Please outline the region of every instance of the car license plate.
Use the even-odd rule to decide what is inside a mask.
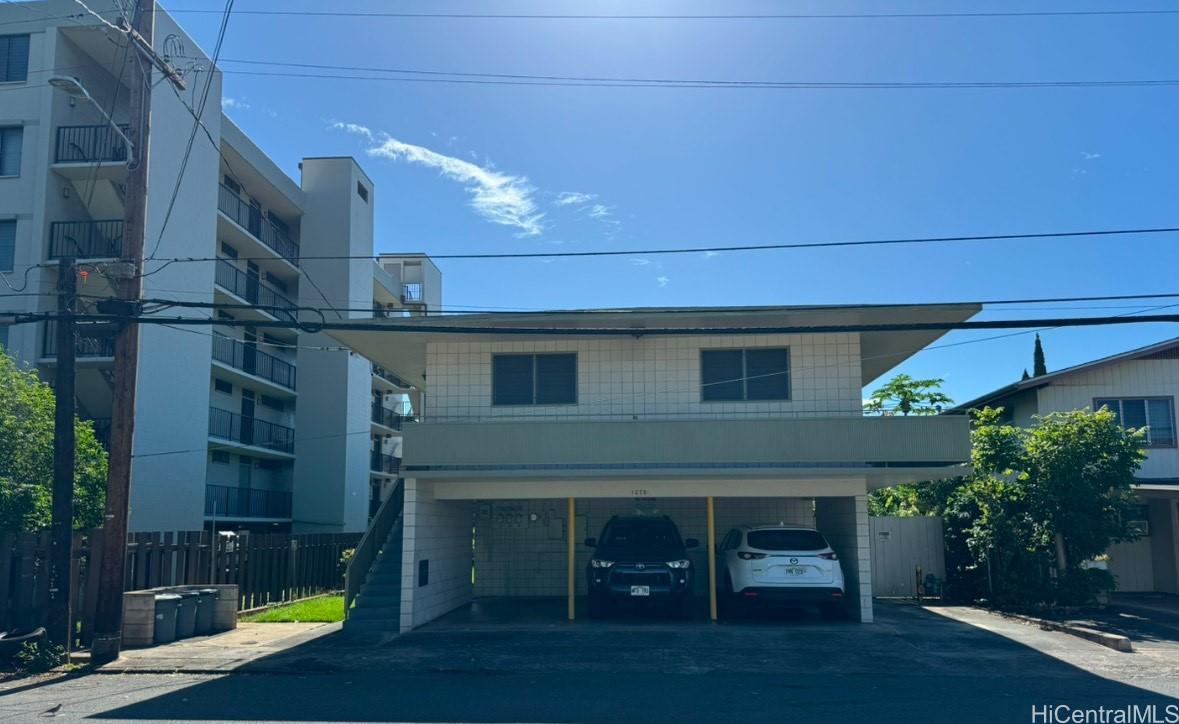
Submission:
[[[783,570],[787,576],[801,576],[806,574],[806,569],[802,567],[788,567]]]
[[[635,596],[650,596],[650,586],[646,585],[633,585],[630,589],[630,595]]]

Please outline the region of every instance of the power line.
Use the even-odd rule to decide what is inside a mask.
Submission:
[[[528,20],[813,20],[979,18],[1058,17],[1152,16],[1179,15],[1179,10],[1129,9],[1109,10],[932,12],[858,13],[788,13],[724,14],[563,14],[541,13],[447,13],[429,12],[417,13],[374,11],[322,11],[258,9],[239,11],[241,15],[309,17],[423,19]],[[209,14],[216,10],[196,8],[170,9],[170,14]]]
[[[444,260],[567,258],[741,252],[815,248],[829,248],[989,241],[1005,241],[1059,238],[1107,237],[1172,233],[1179,232],[1179,227],[1155,227],[1147,228],[1004,234],[927,237],[903,237],[882,239],[700,247],[685,247],[657,249],[602,250],[575,252],[517,252],[438,254],[429,254],[431,259]],[[380,254],[365,255],[300,255],[302,260],[380,260]],[[166,262],[165,266],[173,263],[214,262],[222,257],[179,257],[155,260]],[[239,261],[270,260],[273,256],[259,257],[238,257]],[[159,268],[150,273],[159,273]]]
[[[960,81],[926,82],[903,81],[887,82],[824,82],[757,80],[686,79],[662,78],[542,75],[428,70],[419,69],[271,61],[262,59],[240,59],[226,58],[223,62],[240,64],[324,70],[386,73],[428,77],[413,79],[388,78],[388,80],[415,80],[424,82],[430,79],[446,82],[463,80],[532,85],[579,85],[612,87],[767,88],[800,89],[816,88],[829,89],[912,88],[981,88],[1134,86],[1179,84],[1179,79],[1152,80],[1066,81]],[[270,74],[270,71],[258,72],[224,70],[223,72],[239,74]],[[299,77],[337,77],[318,74],[296,76]],[[362,79],[381,79],[373,76],[347,76]],[[275,73],[281,77],[289,74]]]
[[[1050,81],[950,81],[924,82],[899,81],[881,82],[799,82],[777,81],[663,82],[509,80],[461,77],[408,77],[265,71],[249,71],[222,69],[224,74],[264,77],[339,80],[352,80],[406,83],[476,85],[563,87],[702,89],[821,90],[950,89],[1083,88],[1144,87],[1170,87],[1179,85],[1179,79],[1154,79]]]

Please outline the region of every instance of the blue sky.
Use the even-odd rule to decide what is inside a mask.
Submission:
[[[377,249],[436,253],[647,248],[1173,226],[1179,194],[1179,87],[789,90],[528,87],[269,77],[226,75],[227,112],[294,177],[300,157],[355,154],[376,183]],[[233,15],[226,37],[223,58],[468,72],[741,80],[850,81],[1016,81],[1179,78],[1179,15],[896,19],[691,20],[380,19]],[[604,259],[442,263],[446,306],[511,308],[920,302],[1177,291],[1175,236],[1155,236]],[[1027,10],[1027,3],[738,2],[410,2],[395,5],[402,12],[600,13],[881,12]],[[1028,334],[925,352],[900,368],[914,375],[944,377],[949,394],[960,401],[1011,381],[1031,364],[1032,338]],[[1043,335],[1050,370],[1176,335],[1171,324],[1046,331]],[[1127,313],[1151,305],[1118,302],[1101,309],[1029,306],[986,311],[982,318]],[[218,15],[180,12],[176,15],[206,50],[213,48]],[[1035,9],[1114,9],[1122,2],[1036,2]],[[242,0],[235,9],[314,8],[315,3]],[[389,10],[387,3],[359,1],[331,7],[356,11]],[[175,0],[177,9],[221,9],[221,3]],[[951,344],[996,335],[961,331],[941,340]],[[344,129],[348,123],[367,128],[373,137]],[[260,69],[226,61],[227,70]],[[1142,0],[1137,9],[1169,7]]]

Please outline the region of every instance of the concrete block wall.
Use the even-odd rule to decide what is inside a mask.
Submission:
[[[506,596],[562,596],[566,595],[567,557],[567,499],[522,500],[478,501],[475,511],[475,595],[483,597]],[[586,594],[584,569],[594,550],[583,545],[584,538],[599,536],[605,523],[614,515],[631,515],[639,512],[667,514],[675,521],[683,538],[698,538],[701,547],[688,551],[696,571],[694,592],[703,596],[707,590],[707,535],[706,502],[703,498],[662,498],[658,499],[581,499],[576,502],[576,575],[578,594]],[[717,541],[733,526],[784,523],[814,525],[813,504],[809,498],[718,498],[715,503]]]
[[[427,368],[430,384],[426,414],[433,423],[497,418],[572,417],[589,419],[689,417],[833,416],[862,415],[860,342],[858,334],[816,334],[812,335],[762,335],[699,337],[648,337],[644,338],[462,343],[431,343],[427,349]],[[789,347],[791,400],[754,402],[701,402],[700,350],[744,347]],[[491,361],[493,353],[576,352],[578,356],[578,400],[577,405],[491,406]]]
[[[472,568],[472,525],[473,503],[469,501],[435,501],[430,483],[406,479],[403,526],[401,630],[405,631],[428,622],[469,602],[473,595],[471,576]],[[419,579],[421,561],[428,561],[428,579],[424,586]]]
[[[839,557],[845,580],[845,594],[850,610],[861,622],[870,623],[873,619],[870,537],[866,494],[835,498],[816,498],[814,502],[817,528],[823,533]]]

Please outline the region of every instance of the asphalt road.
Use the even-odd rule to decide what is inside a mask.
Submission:
[[[1179,656],[1169,650],[1123,654],[1081,640],[974,612],[978,626],[906,606],[882,605],[878,623],[868,626],[793,618],[726,625],[619,621],[572,626],[549,621],[480,621],[462,615],[388,642],[365,642],[329,637],[274,658],[262,673],[209,676],[140,674],[98,674],[44,686],[0,690],[0,717],[21,721],[51,717],[55,719],[362,721],[816,721],[1032,721],[1032,705],[1066,704],[1076,708],[1179,703]]]

